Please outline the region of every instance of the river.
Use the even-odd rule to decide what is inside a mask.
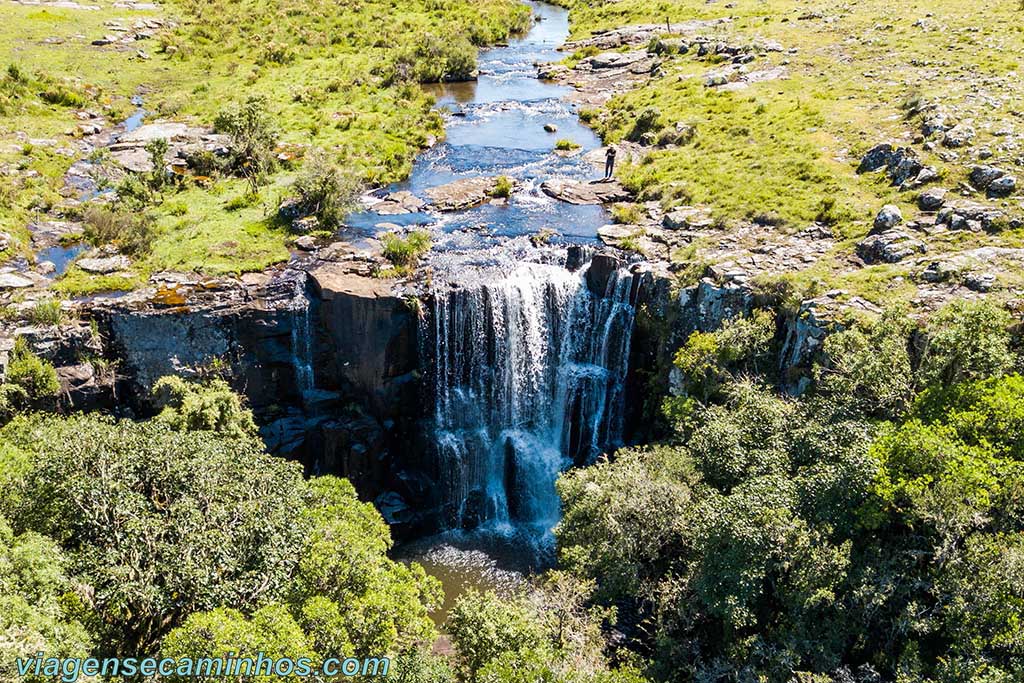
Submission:
[[[503,359],[492,358],[454,372],[463,384],[443,390],[456,398],[456,407],[437,426],[444,439],[460,441],[458,434],[483,435],[484,445],[459,442],[453,453],[455,469],[465,468],[464,458],[496,461],[472,464],[484,490],[481,518],[468,530],[458,529],[396,548],[396,558],[419,562],[444,585],[445,603],[434,619],[441,625],[458,596],[468,588],[491,589],[506,595],[525,588],[527,575],[550,566],[553,559],[552,527],[558,520],[558,503],[552,487],[559,471],[572,464],[563,437],[575,415],[564,416],[594,393],[599,404],[586,419],[586,430],[612,420],[608,384],[618,380],[608,356],[622,355],[632,323],[632,312],[611,300],[601,303],[581,286],[584,277],[557,266],[528,266],[536,273],[513,268],[505,281],[491,282],[489,273],[472,280],[465,260],[448,271],[463,292],[482,294],[466,315],[472,317],[500,296],[512,296],[502,304],[509,316],[463,322],[477,332],[473,345],[497,347],[513,354],[523,335],[528,357],[550,357],[542,371],[551,375],[550,386],[533,386],[529,418],[521,408],[478,407],[500,393],[523,395],[523,374],[512,367],[501,382]],[[609,221],[603,206],[574,206],[548,197],[539,188],[545,178],[594,179],[600,172],[582,156],[600,146],[600,138],[580,122],[575,106],[568,103],[569,88],[537,79],[537,64],[562,59],[559,49],[569,35],[568,11],[557,6],[530,2],[536,20],[529,32],[506,45],[480,50],[478,81],[428,86],[446,117],[446,139],[420,155],[408,180],[387,189],[406,190],[422,198],[425,190],[463,177],[505,175],[519,182],[507,206],[486,205],[458,213],[377,216],[368,210],[346,221],[369,237],[396,225],[425,225],[435,237],[435,264],[442,261],[437,252],[469,254],[469,262],[518,258],[514,239],[552,229],[557,243],[595,243],[597,228]],[[494,491],[507,485],[507,454],[514,440],[520,477],[534,476],[516,503],[510,491]],[[463,485],[464,493],[478,483],[463,471],[453,471],[453,486]],[[588,343],[589,352],[574,346],[582,337],[612,340],[613,344]],[[570,140],[579,148],[571,154],[555,150],[557,140]],[[550,293],[560,288],[564,309],[545,312],[557,298]],[[461,358],[474,352],[469,345],[445,351]],[[526,520],[510,519],[509,509],[521,516],[534,507],[541,508]],[[464,417],[475,410],[504,417]],[[436,355],[436,365],[448,364],[443,350]],[[490,329],[524,324],[524,331]],[[455,523],[464,526],[465,500]],[[601,324],[607,331],[585,329],[592,322]],[[535,413],[550,411],[551,421]]]

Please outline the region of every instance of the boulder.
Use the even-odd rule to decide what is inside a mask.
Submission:
[[[303,235],[295,240],[295,247],[304,251],[314,251],[316,248],[316,243],[315,238],[310,235]]]
[[[996,276],[991,273],[968,273],[964,278],[963,282],[964,286],[971,290],[984,293],[992,290],[996,283]]]
[[[953,278],[959,272],[959,268],[953,263],[946,261],[933,261],[920,273],[920,279],[926,282],[934,283],[945,282]]]
[[[291,226],[292,232],[302,235],[306,235],[319,229],[320,225],[319,219],[315,216],[306,216],[292,221]]]
[[[1004,175],[991,183],[988,187],[988,194],[993,197],[1004,197],[1013,193],[1016,188],[1016,179],[1014,176]]]
[[[590,266],[586,273],[587,286],[596,296],[605,296],[608,292],[609,283],[614,273],[625,266],[625,262],[615,256],[609,254],[599,253],[592,258]]]
[[[913,255],[926,252],[927,248],[925,244],[902,231],[890,230],[879,234],[872,235],[861,241],[856,248],[857,253],[867,264],[880,263],[894,263]]]
[[[1006,175],[1005,171],[996,167],[987,165],[979,165],[972,168],[969,177],[970,182],[976,189],[985,190],[996,180]]]
[[[592,205],[610,203],[630,200],[632,196],[617,180],[579,181],[568,179],[554,178],[543,181],[540,189],[549,196],[571,204],[582,205]]]
[[[543,127],[544,131],[550,133],[555,133],[559,130],[556,124],[550,123],[546,123]]]
[[[382,215],[399,215],[419,212],[426,206],[426,202],[406,190],[387,194],[378,202],[371,205],[372,212]]]
[[[497,182],[497,177],[480,176],[476,177],[465,178],[443,185],[427,189],[425,193],[428,197],[430,206],[437,211],[450,212],[465,210],[484,203],[488,200]]]
[[[918,197],[918,205],[921,210],[926,211],[936,211],[944,206],[945,200],[945,196],[948,191],[943,188],[933,188],[921,193]]]
[[[686,229],[702,229],[710,227],[713,223],[712,217],[709,210],[699,207],[682,207],[665,214],[662,221],[662,225],[666,228],[671,230]]]
[[[127,269],[131,263],[130,259],[126,256],[119,254],[114,255],[84,258],[78,259],[74,264],[80,269],[86,272],[94,274],[109,274]]]
[[[623,53],[619,52],[607,52],[596,55],[585,60],[594,70],[618,68],[626,67],[648,58],[647,52],[643,50]]]
[[[893,184],[898,186],[917,178],[924,168],[923,164],[919,160],[915,151],[910,148],[900,148],[893,151],[888,160],[887,167],[887,172]]]
[[[890,205],[884,205],[874,219],[873,228],[873,232],[877,233],[889,230],[902,223],[903,219],[902,213],[898,206]]]
[[[870,149],[862,158],[856,173],[861,173],[874,172],[886,168],[893,153],[893,146],[888,143],[881,143]]]
[[[18,289],[30,287],[34,284],[32,280],[15,273],[8,272],[10,273],[0,273],[0,290],[14,289]]]
[[[943,145],[949,148],[960,148],[969,145],[974,139],[976,134],[973,128],[965,124],[959,124],[945,132],[943,139]]]

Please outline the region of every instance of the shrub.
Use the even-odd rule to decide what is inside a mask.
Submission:
[[[64,315],[60,301],[55,299],[38,300],[29,311],[29,319],[34,325],[55,326],[60,324],[64,320]]]
[[[965,381],[1001,376],[1012,368],[1015,359],[1010,350],[1012,316],[993,302],[982,301],[976,302],[956,301],[947,305],[932,317],[928,325],[919,376],[923,385],[949,385]]]
[[[614,205],[611,212],[614,222],[619,224],[634,225],[638,224],[642,219],[642,211],[640,205],[633,203],[623,203]]]
[[[354,199],[358,191],[358,187],[353,178],[343,173],[339,167],[323,152],[316,152],[305,161],[302,172],[296,180],[293,188],[298,196],[304,215],[315,215],[324,229],[334,229],[341,221],[345,212]]]
[[[241,398],[222,380],[214,380],[206,384],[190,383],[177,376],[168,376],[160,379],[153,388],[153,396],[160,411],[156,419],[167,424],[176,431],[212,431],[240,437],[256,435],[256,428],[252,413],[242,406]]]
[[[627,135],[627,139],[634,142],[641,142],[646,134],[655,132],[661,128],[661,113],[659,109],[655,107],[647,107],[641,111],[635,120],[632,128]]]
[[[382,236],[383,251],[384,257],[399,269],[409,269],[415,267],[422,255],[429,251],[432,245],[431,238],[428,232],[420,230],[411,232],[404,238],[396,233],[388,233]]]
[[[86,240],[95,245],[114,244],[123,252],[135,256],[140,256],[150,253],[155,236],[155,229],[150,217],[141,213],[126,213],[99,206],[88,208],[84,216],[84,235]]]
[[[490,192],[490,196],[494,198],[507,198],[511,196],[513,188],[513,184],[510,178],[504,175],[497,178],[495,185]]]
[[[51,363],[38,357],[30,351],[24,338],[18,338],[7,369],[6,381],[23,389],[25,394],[30,401],[35,401],[45,398],[54,396],[61,390],[55,369]]]
[[[229,135],[231,142],[230,165],[233,171],[242,175],[250,183],[250,193],[256,193],[268,174],[276,168],[276,159],[274,153],[277,137],[268,108],[266,99],[259,96],[251,96],[241,105],[236,104],[228,107],[217,116],[214,124],[217,131]]]
[[[581,145],[571,140],[567,139],[559,139],[555,145],[555,149],[561,151],[573,151],[579,149]]]
[[[477,49],[462,35],[439,36],[432,33],[420,33],[408,40],[392,59],[384,74],[386,83],[391,84],[404,81],[429,82],[442,82],[467,80],[471,78],[476,68]]]
[[[722,386],[730,380],[732,368],[757,370],[757,362],[768,352],[775,330],[773,315],[769,311],[757,310],[748,318],[741,317],[725,321],[719,330],[714,332],[694,332],[676,354],[675,366],[681,374],[683,391],[705,403],[719,392]]]

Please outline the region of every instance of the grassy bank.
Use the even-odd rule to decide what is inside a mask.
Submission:
[[[168,119],[209,127],[226,108],[254,96],[263,98],[277,148],[284,159],[245,202],[230,200],[247,192],[231,174],[216,174],[199,182],[180,182],[133,210],[147,213],[156,229],[152,246],[136,265],[139,272],[170,267],[216,273],[257,269],[287,257],[288,231],[271,217],[308,150],[322,149],[340,170],[344,187],[392,182],[409,174],[413,156],[433,138],[443,136],[442,122],[418,82],[468,76],[474,70],[477,46],[506,39],[529,24],[529,8],[513,0],[415,0],[339,3],[310,0],[277,3],[171,0],[159,10],[133,11],[103,0],[80,8],[0,5],[0,47],[11,65],[0,81],[0,168],[0,230],[13,235],[7,256],[26,252],[29,222],[46,218],[78,218],[82,210],[64,188],[64,175],[71,163],[92,153],[82,129],[89,111],[108,127],[124,119],[135,109],[130,98],[141,95],[149,120]],[[89,287],[77,276],[64,286],[68,291]],[[116,40],[106,45],[92,44],[112,35]]]

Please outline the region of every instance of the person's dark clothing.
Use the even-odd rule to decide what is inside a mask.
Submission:
[[[616,151],[614,147],[609,147],[606,153],[605,178],[607,179],[612,177],[614,170]]]

